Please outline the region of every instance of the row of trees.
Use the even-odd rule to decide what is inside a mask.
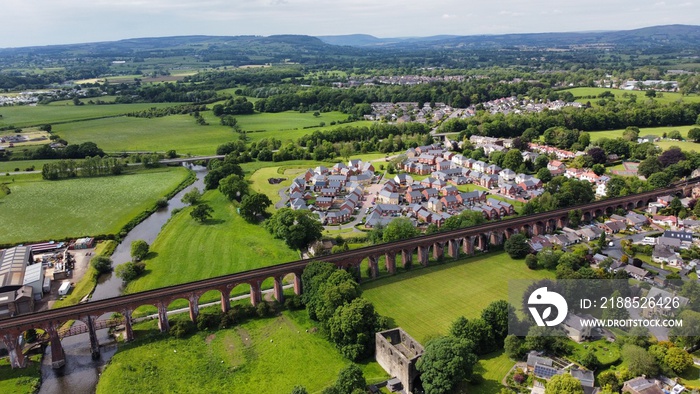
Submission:
[[[104,157],[96,156],[94,157],[88,157],[81,161],[71,160],[61,160],[44,164],[42,168],[42,178],[46,180],[55,180],[63,178],[86,177],[90,177],[110,175],[120,175],[123,171],[125,167],[124,163],[119,159],[111,157]]]

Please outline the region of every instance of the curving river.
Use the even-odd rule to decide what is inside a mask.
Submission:
[[[101,346],[99,360],[93,360],[91,356],[88,333],[65,338],[61,342],[64,348],[66,364],[63,368],[56,370],[51,367],[50,347],[47,348],[41,370],[42,382],[39,394],[89,394],[94,393],[100,374],[117,349],[115,341],[108,334],[108,329],[97,330],[98,339]],[[130,247],[132,241],[140,239],[145,240],[150,246],[156,238],[174,210],[186,206],[180,201],[183,195],[194,188],[204,189],[203,179],[207,172],[205,167],[188,165],[195,173],[197,177],[195,182],[178,193],[170,199],[167,208],[158,210],[132,229],[116,248],[112,256],[113,268],[131,260]],[[123,281],[113,274],[101,276],[91,299],[96,300],[114,297],[120,295],[123,289]]]

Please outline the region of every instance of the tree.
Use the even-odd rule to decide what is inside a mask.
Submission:
[[[316,293],[316,299],[312,301],[316,308],[315,312],[318,319],[323,325],[330,319],[338,308],[343,305],[351,302],[355,299],[360,296],[361,292],[359,286],[350,273],[344,270],[335,270],[324,282],[320,284]]]
[[[345,357],[351,360],[360,360],[371,355],[374,351],[375,339],[375,333],[382,328],[379,317],[371,303],[363,298],[356,298],[349,303],[342,305],[336,309],[333,315],[328,322],[328,335],[331,340]]]
[[[594,164],[592,167],[592,171],[597,175],[599,176],[604,174],[606,170],[605,171],[605,167],[601,164]]]
[[[527,237],[522,234],[518,233],[513,235],[505,241],[504,246],[505,251],[509,254],[511,258],[518,259],[524,258],[527,254],[531,252],[530,246],[527,242]]]
[[[500,348],[503,346],[503,342],[508,334],[509,324],[512,319],[516,318],[515,310],[506,300],[498,300],[493,302],[481,311],[481,317],[491,328],[497,347]]]
[[[231,174],[224,178],[219,181],[219,191],[227,197],[231,201],[235,200],[240,202],[244,196],[248,193],[249,186],[247,181],[241,176],[236,174]]]
[[[605,388],[606,386],[613,392],[619,392],[622,388],[622,383],[621,379],[617,376],[615,372],[611,370],[607,370],[602,372],[598,375],[598,381],[601,387]]]
[[[97,255],[90,260],[92,266],[99,274],[108,273],[112,271],[112,261],[109,257],[101,255]]]
[[[335,385],[334,385],[339,394],[353,394],[357,389],[365,393],[367,384],[362,371],[356,364],[352,363],[339,372]]]
[[[478,360],[476,356],[472,351],[473,345],[467,341],[451,337],[439,337],[429,341],[426,345],[423,355],[418,361],[416,365],[417,370],[421,373],[422,384],[426,394],[446,393],[453,389],[454,386],[463,380],[470,378],[475,364]]]
[[[622,349],[622,359],[628,363],[628,371],[633,376],[638,376],[644,374],[648,376],[653,376],[657,374],[658,368],[654,359],[646,350],[638,346],[630,344],[625,344]]]
[[[137,261],[144,259],[149,252],[149,245],[143,240],[136,240],[131,243],[131,257]]]
[[[681,133],[677,130],[673,130],[669,132],[667,136],[669,139],[678,140],[683,140]]]
[[[489,353],[495,350],[495,341],[493,329],[487,322],[482,319],[473,319],[469,320],[462,316],[455,320],[450,328],[450,335],[457,338],[466,340],[474,344],[474,354],[481,355]]]
[[[195,187],[195,188],[184,194],[181,200],[184,203],[190,205],[194,205],[198,204],[201,200],[202,196],[202,194],[199,189]]]
[[[550,170],[546,167],[543,167],[538,170],[536,174],[536,177],[542,181],[543,183],[547,183],[548,182],[552,179],[552,175]]]
[[[239,208],[241,216],[248,222],[256,222],[259,215],[264,214],[267,208],[273,204],[266,194],[258,193],[253,193],[253,194],[244,196],[242,200]]]
[[[389,223],[383,231],[383,242],[389,242],[407,239],[414,237],[418,234],[418,230],[414,227],[412,222],[407,218],[397,218]]]
[[[569,211],[568,218],[568,223],[571,227],[575,227],[574,228],[579,226],[581,222],[582,214],[581,210],[577,209]]]
[[[594,352],[590,350],[586,350],[581,356],[578,361],[581,365],[590,370],[596,370],[600,365],[600,363]]]
[[[528,268],[533,270],[539,268],[539,267],[536,255],[530,253],[526,256],[525,261]]]
[[[638,173],[643,176],[648,178],[652,174],[660,172],[663,168],[657,157],[649,157],[641,162],[638,167]]]
[[[320,296],[318,295],[321,287],[337,269],[332,263],[314,261],[308,264],[304,269],[302,276],[302,284],[303,292],[301,296],[303,302],[306,306],[310,318],[314,320],[318,320],[316,312],[317,306],[319,303]]]
[[[586,154],[590,157],[591,157],[593,163],[596,164],[603,164],[607,161],[607,157],[606,153],[602,148],[598,147],[593,147],[587,150]]]
[[[674,373],[679,374],[683,373],[687,369],[693,365],[693,357],[685,350],[679,347],[673,346],[668,349],[664,358],[664,362]]]
[[[503,167],[511,169],[517,171],[523,163],[523,159],[520,150],[516,149],[510,149],[506,154],[503,160]]]
[[[264,224],[265,228],[276,238],[284,240],[289,247],[296,250],[301,250],[306,247],[311,243],[321,238],[323,228],[317,217],[312,213],[308,211],[295,211],[288,208],[282,208],[270,217]]]
[[[639,128],[637,127],[631,126],[626,128],[624,132],[622,137],[625,141],[632,142],[637,142],[637,141],[639,134]]]
[[[190,216],[196,221],[200,223],[204,223],[204,222],[212,217],[213,209],[212,207],[205,203],[199,204],[194,207],[190,213]]]
[[[607,241],[607,237],[605,232],[602,232],[602,233],[597,242],[597,245],[601,250],[606,248],[608,246]]]
[[[519,337],[511,334],[506,337],[504,341],[504,348],[505,352],[509,358],[516,360],[520,360],[524,355],[523,344],[524,340]]]
[[[668,207],[669,211],[670,211],[674,214],[672,215],[678,215],[679,212],[683,209],[683,205],[680,199],[677,196],[673,198]]]
[[[581,382],[568,373],[553,376],[547,384],[546,383],[545,394],[583,394],[584,392]]]
[[[688,131],[688,139],[692,140],[697,143],[698,142],[700,142],[700,128],[693,128]]]
[[[681,160],[685,160],[686,156],[680,148],[676,146],[671,146],[670,148],[663,152],[659,155],[658,159],[661,165],[664,168],[677,163],[681,161]]]

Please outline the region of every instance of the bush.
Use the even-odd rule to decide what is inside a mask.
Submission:
[[[138,261],[144,259],[149,252],[149,246],[147,242],[143,240],[136,240],[131,243],[131,256]]]
[[[225,314],[219,311],[214,313],[200,313],[197,319],[197,329],[201,331],[208,330],[212,330],[216,329],[221,326],[221,323],[224,318]]]
[[[195,330],[195,324],[188,320],[183,319],[181,320],[177,320],[171,327],[169,333],[173,336],[177,338],[182,338],[194,332]]]
[[[285,308],[289,310],[296,310],[303,309],[304,305],[300,297],[296,295],[291,295],[293,296],[287,296],[284,303]]]
[[[258,304],[256,308],[255,307],[257,316],[262,317],[267,317],[273,314],[274,310],[270,304],[264,301]]]
[[[127,262],[127,263],[120,265],[116,268],[116,275],[124,281],[128,282],[135,279],[142,274],[145,270],[145,264],[141,262],[137,263],[133,262]]]
[[[156,207],[157,209],[161,209],[167,207],[168,205],[169,204],[167,199],[163,197],[163,198],[158,199],[156,203]]]

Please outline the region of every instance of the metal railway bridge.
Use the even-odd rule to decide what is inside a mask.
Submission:
[[[239,285],[250,285],[250,302],[256,306],[262,299],[261,283],[271,277],[274,281],[274,298],[283,303],[283,278],[292,277],[294,292],[298,295],[302,293],[301,275],[306,265],[313,261],[326,261],[345,269],[358,269],[362,262],[367,258],[371,277],[377,277],[379,257],[385,256],[386,271],[393,275],[396,271],[397,258],[404,268],[410,267],[416,254],[419,264],[427,265],[431,254],[437,260],[444,256],[457,257],[488,250],[489,245],[499,245],[515,233],[534,235],[550,232],[566,226],[571,209],[581,209],[583,220],[589,220],[602,215],[608,215],[620,208],[628,210],[645,206],[663,195],[689,195],[693,187],[700,182],[700,178],[693,178],[662,189],[631,195],[592,202],[584,205],[486,223],[481,225],[372,246],[317,258],[303,260],[132,294],[56,309],[12,317],[0,321],[0,338],[8,349],[12,367],[21,368],[26,364],[19,341],[20,336],[28,329],[43,329],[48,336],[51,348],[52,365],[57,369],[65,364],[65,357],[61,343],[62,333],[60,329],[68,320],[84,326],[75,330],[89,333],[90,344],[93,355],[99,355],[99,344],[96,333],[97,329],[111,326],[99,317],[119,313],[124,318],[111,324],[124,324],[126,340],[133,340],[132,314],[135,309],[144,305],[154,305],[158,310],[159,329],[166,332],[169,328],[167,309],[169,304],[176,299],[185,299],[189,305],[190,318],[195,322],[199,313],[199,298],[205,293],[212,290],[220,293],[222,311],[229,311],[231,291]]]

